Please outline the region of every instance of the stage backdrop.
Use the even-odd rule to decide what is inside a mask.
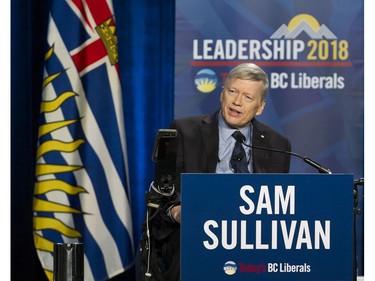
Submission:
[[[363,177],[364,171],[364,44],[363,0],[345,0],[341,1],[319,0],[302,1],[250,0],[235,1],[229,0],[176,0],[175,84],[175,103],[174,110],[176,118],[199,114],[211,113],[219,108],[219,98],[224,80],[231,68],[243,62],[252,62],[262,67],[269,74],[270,86],[265,111],[258,119],[276,129],[292,141],[292,151],[312,159],[336,173],[352,173],[355,179]],[[357,228],[358,236],[357,247],[360,265],[358,274],[362,274],[363,216],[359,216]],[[298,158],[292,158],[291,173],[315,173],[316,171]],[[360,186],[360,208],[363,203],[363,190]]]

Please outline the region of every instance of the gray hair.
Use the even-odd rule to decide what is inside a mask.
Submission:
[[[244,63],[237,66],[230,71],[224,85],[224,88],[227,88],[231,81],[235,79],[247,80],[256,81],[262,81],[264,86],[263,89],[262,96],[262,100],[265,100],[267,96],[269,86],[269,82],[267,74],[258,66],[252,63]]]

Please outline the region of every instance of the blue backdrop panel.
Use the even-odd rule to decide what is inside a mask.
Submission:
[[[353,175],[284,175],[239,174],[235,175],[221,174],[183,174],[182,179],[181,271],[181,280],[299,280],[353,280]]]
[[[363,175],[363,1],[352,0],[340,1],[223,1],[193,0],[176,2],[175,107],[175,118],[196,114],[209,113],[217,109],[223,81],[230,69],[242,62],[253,62],[258,64],[269,74],[270,88],[265,111],[259,119],[269,124],[291,139],[294,151],[314,158],[335,172],[353,173],[355,178]],[[312,172],[311,168],[297,160],[292,162],[292,172]]]
[[[239,63],[252,62],[262,67],[269,74],[270,88],[264,113],[257,118],[291,139],[292,151],[312,159],[335,173],[351,173],[356,179],[364,176],[364,25],[363,18],[364,2],[355,0],[335,1],[331,0],[285,1],[268,0],[262,1],[248,0],[236,1],[194,0],[188,1],[176,0],[175,91],[174,114],[176,118],[192,115],[211,113],[220,107],[219,98],[224,80],[230,70]],[[363,276],[363,216],[358,216],[358,242],[359,274]],[[298,158],[292,157],[290,173],[315,173],[316,171]],[[363,186],[359,186],[359,208],[363,209]]]

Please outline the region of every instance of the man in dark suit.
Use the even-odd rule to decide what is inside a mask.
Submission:
[[[231,162],[236,141],[232,134],[237,131],[241,131],[245,145],[241,144],[246,158],[241,156],[245,160],[246,172],[255,173],[288,173],[290,165],[290,154],[252,148],[248,146],[257,146],[287,151],[291,151],[291,145],[289,140],[271,128],[255,119],[255,116],[261,115],[265,106],[269,83],[266,73],[255,64],[240,64],[229,73],[220,96],[221,108],[211,115],[196,116],[174,120],[170,127],[178,130],[178,144],[176,164],[176,199],[165,206],[162,215],[163,220],[158,226],[154,233],[162,242],[162,248],[161,252],[164,259],[166,280],[171,281],[179,280],[179,262],[180,254],[179,250],[180,218],[181,207],[179,202],[180,186],[180,173],[232,173],[236,172]]]

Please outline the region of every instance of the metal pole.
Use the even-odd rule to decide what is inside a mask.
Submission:
[[[54,281],[84,281],[84,273],[83,258],[84,252],[82,243],[55,243],[54,246]]]

